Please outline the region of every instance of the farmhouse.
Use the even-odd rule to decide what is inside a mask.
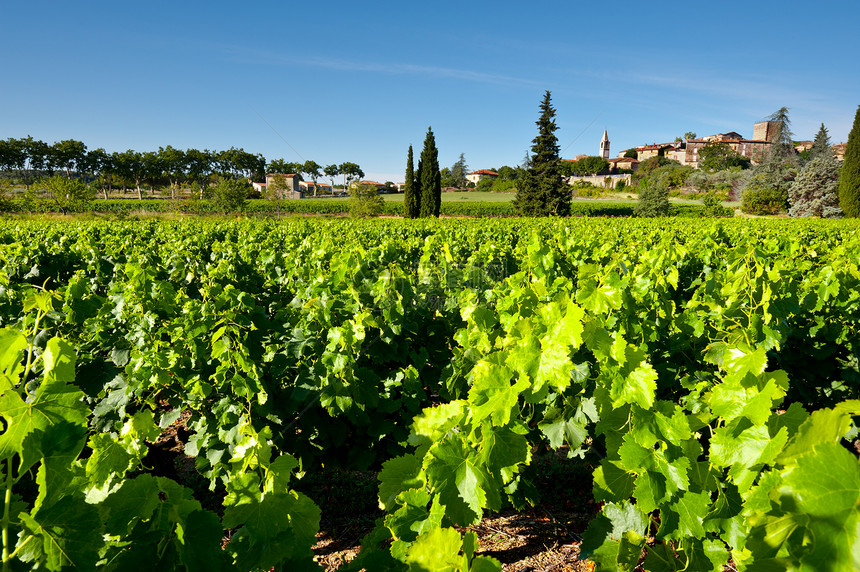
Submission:
[[[303,192],[308,194],[312,193],[313,195],[322,194],[332,194],[334,188],[329,184],[319,183],[315,183],[311,181],[299,181],[299,186]]]
[[[470,173],[466,175],[467,181],[476,184],[480,181],[487,178],[494,179],[498,177],[498,173],[493,171],[483,169],[485,170],[478,170]]]
[[[616,158],[607,159],[610,165],[610,172],[617,172],[620,170],[629,170],[634,171],[638,169],[640,161],[636,159],[628,157],[620,157]]]
[[[272,183],[280,183],[282,187],[279,193],[279,198],[286,199],[299,199],[303,198],[303,193],[298,183],[299,177],[295,174],[289,174],[267,173],[265,185],[256,182],[255,185],[261,185],[262,190],[271,189]]]

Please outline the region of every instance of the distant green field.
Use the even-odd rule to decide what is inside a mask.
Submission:
[[[443,202],[472,202],[476,201],[485,202],[511,202],[514,198],[516,193],[501,193],[470,191],[462,192],[443,192],[441,198]],[[403,193],[396,194],[389,194],[381,195],[385,201],[403,202]]]

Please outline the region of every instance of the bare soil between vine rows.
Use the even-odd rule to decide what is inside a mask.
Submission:
[[[474,531],[479,539],[479,553],[497,559],[505,572],[581,572],[593,570],[592,564],[579,558],[581,535],[598,508],[592,499],[591,467],[582,461],[566,459],[563,455],[547,452],[537,455],[529,467],[527,476],[535,486],[541,500],[534,506],[520,512],[511,508],[487,516],[478,524],[464,529]],[[304,478],[293,482],[295,489],[307,495],[320,507],[322,514],[319,533],[313,549],[315,561],[327,571],[336,571],[354,558],[360,550],[362,538],[373,529],[375,521],[384,515],[378,506],[376,473],[329,469],[310,473]],[[152,468],[154,474],[169,477],[190,488],[203,507],[219,514],[224,491],[209,491],[208,482],[194,470],[194,459],[184,454],[184,446],[189,434],[186,424],[191,412],[185,411],[174,424],[165,429],[157,441],[151,444],[149,453],[144,463]]]

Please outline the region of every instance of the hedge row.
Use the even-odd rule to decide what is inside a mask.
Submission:
[[[89,212],[126,214],[139,213],[162,213],[175,212],[187,214],[219,214],[215,204],[207,200],[119,199],[97,199],[86,205],[71,208],[71,212]],[[349,212],[349,201],[325,199],[303,199],[299,200],[284,200],[277,204],[266,200],[249,200],[243,212],[250,214],[272,215],[285,214],[341,215]],[[441,212],[442,216],[487,217],[499,217],[516,216],[516,210],[510,202],[490,202],[471,201],[467,202],[441,202]],[[634,215],[635,202],[596,202],[574,202],[571,206],[571,216],[596,217],[630,217]],[[705,217],[703,205],[673,205],[671,215],[683,217]],[[387,201],[383,205],[383,215],[402,216],[403,202]],[[9,201],[6,206],[9,212],[29,212],[21,201]],[[723,206],[723,216],[733,216],[733,210]]]

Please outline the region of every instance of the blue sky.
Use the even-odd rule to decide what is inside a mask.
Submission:
[[[811,139],[823,121],[834,142],[846,141],[860,98],[860,59],[857,55],[860,6],[855,1],[654,3],[632,2],[288,2],[39,2],[6,2],[0,24],[0,138],[32,136],[50,143],[67,138],[81,139],[91,149],[154,151],[160,146],[218,149],[234,147],[289,161],[312,159],[321,164],[356,162],[373,179],[402,181],[408,145],[420,151],[428,125],[434,128],[441,166],[451,166],[462,152],[472,170],[518,164],[531,144],[543,91],[551,90],[564,157],[596,153],[603,130],[608,129],[612,155],[638,144],[669,141],[690,130],[701,136],[732,130],[751,137],[753,124],[783,106],[789,107],[795,139]]]

